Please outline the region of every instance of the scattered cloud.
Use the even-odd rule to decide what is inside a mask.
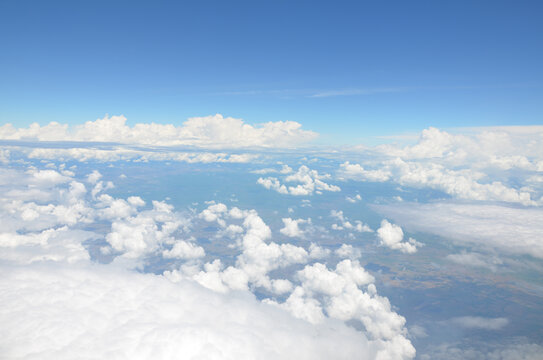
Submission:
[[[402,229],[397,225],[389,223],[386,219],[381,221],[381,227],[377,231],[377,235],[380,240],[380,244],[391,249],[401,251],[402,253],[406,253],[411,254],[417,252],[417,248],[423,245],[412,238],[411,238],[406,242],[403,241],[404,235]]]
[[[338,186],[329,184],[323,181],[332,177],[328,174],[319,174],[318,171],[311,169],[304,165],[299,167],[298,171],[285,177],[284,181],[288,183],[299,183],[296,186],[292,185],[289,186],[282,184],[280,180],[274,177],[260,178],[256,182],[268,189],[273,190],[281,194],[287,194],[297,196],[305,196],[312,195],[315,193],[320,194],[324,191],[337,192],[342,190]]]

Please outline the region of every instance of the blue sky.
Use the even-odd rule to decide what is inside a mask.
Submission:
[[[429,126],[445,128],[469,126],[542,124],[543,95],[542,4],[538,1],[474,1],[293,2],[289,1],[257,2],[192,1],[180,2],[76,2],[2,1],[0,10],[0,122],[25,126],[35,121],[44,124],[53,121],[76,124],[108,115],[125,114],[129,123],[151,122],[180,124],[189,117],[218,113],[243,119],[251,124],[291,119],[323,135],[321,141],[333,143],[358,143],[374,136],[413,132]]]

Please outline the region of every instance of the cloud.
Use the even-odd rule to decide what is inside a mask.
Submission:
[[[342,190],[338,186],[329,184],[323,181],[331,177],[329,174],[319,174],[317,170],[312,170],[304,165],[299,167],[298,171],[285,177],[284,181],[298,183],[296,186],[289,186],[282,184],[276,177],[260,178],[256,182],[268,189],[273,190],[281,194],[288,194],[296,196],[305,196],[312,195],[315,193],[320,194],[324,191],[337,192]]]
[[[497,129],[483,129],[474,134],[453,134],[434,128],[423,130],[416,145],[402,147],[388,144],[365,150],[369,155],[364,164],[351,163],[347,161],[340,165],[337,174],[340,179],[378,182],[393,181],[403,186],[437,189],[455,198],[482,201],[500,201],[535,206],[543,204],[543,187],[536,182],[528,181],[537,178],[537,174],[543,170],[543,129],[534,127],[534,134],[504,127]]]
[[[302,231],[299,227],[300,224],[311,224],[311,220],[309,217],[307,220],[301,219],[293,220],[295,219],[288,218],[284,218],[282,219],[284,226],[280,231],[283,235],[290,237],[301,237],[304,235],[304,231]]]
[[[349,197],[349,196],[346,197],[346,201],[350,202],[351,203],[355,203],[362,200],[361,196],[358,194],[353,197]]]
[[[215,162],[224,163],[245,163],[258,158],[258,154],[235,154],[204,152],[161,151],[137,150],[118,146],[113,149],[101,149],[78,147],[64,149],[52,148],[36,148],[31,150],[28,154],[29,159],[43,159],[64,161],[75,160],[83,162],[93,160],[104,162],[131,161],[139,162],[158,161],[175,161],[191,163],[211,163]]]
[[[99,172],[91,169],[78,176],[61,165],[40,169],[22,164],[22,170],[0,168],[0,217],[3,227],[0,236],[0,308],[1,349],[11,358],[127,357],[131,358],[170,357],[181,351],[195,357],[244,358],[377,358],[412,359],[416,351],[407,337],[404,318],[395,312],[387,298],[378,294],[373,277],[356,260],[358,250],[345,244],[336,254],[315,244],[308,243],[303,246],[274,241],[274,233],[256,210],[230,207],[222,203],[211,202],[200,212],[179,212],[165,201],[146,201],[135,195],[120,199],[107,193],[109,180]],[[209,223],[218,224],[209,242],[197,242],[199,231],[209,228]],[[222,246],[228,252],[228,256],[216,257]],[[322,260],[334,256],[333,268]],[[326,176],[307,171],[313,178]],[[309,225],[309,220],[291,220]]]
[[[0,163],[5,164],[9,163],[10,157],[10,151],[6,149],[0,149]]]
[[[335,90],[323,91],[312,94],[310,97],[315,98],[333,97],[342,96],[371,95],[373,94],[386,93],[390,93],[403,92],[408,90],[408,88],[396,87],[392,87],[388,88],[369,88],[363,89],[359,88],[347,89]]]
[[[367,225],[358,220],[354,220],[354,225],[344,216],[343,211],[331,210],[330,215],[333,219],[334,218],[340,221],[340,225],[336,224],[332,224],[332,230],[344,230],[362,232],[373,232],[373,230]]]
[[[35,123],[26,128],[15,128],[12,124],[7,124],[0,127],[0,139],[13,140],[64,141],[97,142],[105,142],[159,146],[174,146],[185,145],[206,148],[235,148],[252,147],[275,148],[291,148],[316,138],[317,134],[311,131],[302,130],[299,123],[291,121],[268,122],[257,127],[245,123],[241,120],[216,114],[212,116],[190,118],[180,126],[175,126],[171,124],[139,123],[131,127],[126,124],[126,118],[122,116],[112,116],[88,122],[70,129],[68,125],[53,122],[43,127]]]
[[[504,318],[488,318],[476,316],[466,316],[462,317],[457,317],[450,320],[454,324],[461,327],[469,329],[495,330],[500,330],[504,327],[509,323],[508,319]]]
[[[375,205],[375,209],[398,222],[412,231],[422,231],[453,239],[458,243],[474,245],[485,248],[495,249],[508,254],[529,255],[539,258],[543,258],[543,245],[540,240],[543,232],[543,210],[536,208],[524,208],[487,204],[451,203],[440,202],[427,204],[413,203],[403,203],[392,205]]]
[[[398,250],[404,253],[411,254],[417,252],[417,247],[421,246],[421,244],[415,240],[410,237],[407,243],[402,241],[404,236],[402,229],[397,225],[389,223],[387,220],[382,220],[381,226],[377,231],[377,235],[380,240],[380,244],[394,250]]]
[[[459,265],[480,268],[486,268],[494,272],[497,270],[498,266],[502,265],[503,261],[497,257],[493,256],[486,256],[480,253],[468,252],[464,251],[458,254],[451,254],[446,256],[446,259]]]
[[[421,360],[476,360],[480,359],[501,360],[539,360],[543,351],[543,346],[529,342],[525,339],[518,339],[496,342],[489,341],[466,344],[462,343],[450,344],[445,343],[437,346],[432,346],[427,349],[427,353],[420,355]]]
[[[132,272],[104,265],[81,264],[77,267],[60,264],[41,264],[37,266],[9,268],[2,266],[0,313],[2,336],[0,340],[3,355],[11,359],[33,358],[50,359],[100,358],[163,359],[180,356],[187,358],[258,359],[330,359],[373,359],[384,351],[382,344],[370,341],[360,333],[342,324],[329,322],[318,325],[295,319],[286,312],[272,306],[261,303],[244,293],[218,294],[189,281],[173,283],[161,276]]]

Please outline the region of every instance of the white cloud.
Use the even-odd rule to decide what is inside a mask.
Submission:
[[[70,160],[86,161],[93,160],[104,162],[129,161],[141,162],[154,161],[175,161],[191,163],[246,163],[258,157],[258,154],[234,154],[207,152],[160,151],[154,150],[136,150],[117,145],[114,149],[100,149],[77,147],[64,149],[52,148],[37,148],[33,149],[28,153],[28,157],[32,159],[44,159],[65,161]]]
[[[346,244],[342,244],[340,248],[338,248],[335,252],[335,254],[341,258],[348,258],[354,260],[354,259],[358,259],[361,255],[361,253],[359,249],[355,248],[351,245]]]
[[[471,329],[494,330],[500,330],[506,326],[510,322],[505,318],[488,318],[477,316],[465,316],[463,317],[457,317],[450,320],[453,324],[461,327]]]
[[[350,359],[354,358],[371,359],[387,351],[386,346],[376,341],[370,341],[362,334],[342,324],[327,322],[317,326],[295,318],[275,307],[260,303],[252,297],[235,293],[224,295],[207,290],[197,284],[185,281],[173,283],[160,276],[130,272],[109,266],[95,265],[64,266],[43,264],[24,268],[1,268],[0,322],[3,335],[0,340],[3,355],[11,359],[35,358],[48,359],[100,358],[165,359],[180,355],[187,358],[258,359]]]
[[[296,220],[289,218],[284,218],[282,219],[284,226],[280,231],[283,235],[290,237],[301,237],[304,235],[304,231],[301,230],[299,226],[301,224],[308,224],[312,223],[310,218],[306,220],[302,219],[298,219]]]
[[[153,200],[148,206],[140,197],[116,198],[106,193],[94,194],[70,175],[32,168],[26,172],[4,169],[0,173],[0,218],[4,227],[0,236],[0,266],[3,275],[0,280],[0,332],[5,335],[0,340],[0,346],[12,359],[33,357],[63,359],[85,356],[99,358],[115,356],[133,358],[168,357],[183,349],[183,354],[223,358],[380,358],[411,359],[416,353],[406,336],[405,319],[395,312],[386,298],[378,295],[371,275],[356,261],[342,260],[332,271],[325,264],[313,263],[314,259],[328,256],[330,252],[313,244],[307,249],[292,244],[274,242],[272,231],[255,210],[243,210],[212,202],[200,213],[177,213],[171,204]],[[189,232],[191,226],[202,225],[209,221],[216,222],[221,226],[216,235],[229,233],[231,245],[227,247],[233,254],[232,262],[213,259],[204,263],[203,256],[211,257],[204,245],[195,243]],[[101,254],[114,260],[106,266],[93,263],[85,244],[89,241],[100,247]],[[164,260],[178,268],[160,275],[131,270],[147,271],[144,265],[157,266]],[[91,172],[89,180],[97,185],[108,181]],[[258,289],[261,294],[272,296],[259,303],[252,292]],[[336,279],[333,291],[322,286],[330,278]],[[359,331],[344,324],[351,320],[362,324]],[[277,302],[274,295],[284,295],[285,302]],[[46,203],[34,202],[38,193]],[[12,299],[32,299],[29,303]],[[80,230],[87,225],[91,230]]]
[[[280,147],[291,148],[313,139],[318,135],[314,132],[301,129],[300,123],[290,121],[267,122],[257,127],[245,123],[241,120],[216,114],[212,116],[190,118],[180,126],[175,126],[171,124],[139,123],[131,127],[126,124],[126,118],[122,116],[107,117],[88,122],[70,129],[68,125],[52,122],[44,127],[35,123],[26,128],[17,129],[12,124],[7,124],[0,127],[0,139],[53,141],[111,142],[116,143],[169,146],[187,145],[206,148],[229,148],[256,147],[273,148]]]
[[[347,230],[361,232],[373,232],[373,230],[367,225],[358,220],[354,220],[354,225],[344,216],[343,211],[339,210],[331,210],[330,215],[332,218],[336,218],[340,223],[340,225],[336,224],[332,224],[332,230]]]
[[[381,223],[381,227],[377,231],[377,235],[380,240],[380,244],[394,250],[398,250],[404,253],[412,254],[416,252],[418,246],[421,246],[421,244],[415,240],[411,238],[406,242],[402,241],[404,236],[402,229],[397,225],[389,223],[385,218]]]
[[[257,179],[257,183],[263,186],[267,189],[270,189],[282,194],[288,194],[296,196],[305,196],[312,195],[315,193],[320,194],[324,191],[338,192],[342,190],[338,186],[329,184],[322,180],[330,178],[330,174],[319,174],[318,171],[309,169],[306,165],[302,165],[296,173],[289,175],[285,178],[285,182],[293,182],[299,184],[295,186],[287,186],[274,177],[262,178]]]
[[[398,222],[412,231],[423,231],[454,239],[456,242],[495,249],[511,254],[530,255],[539,258],[543,258],[543,244],[540,240],[543,232],[543,210],[536,208],[524,208],[485,204],[475,204],[445,203],[441,202],[428,204],[412,203],[404,203],[391,206],[381,205],[374,208]]]
[[[380,170],[382,169],[374,170],[367,170],[363,168],[360,164],[352,164],[347,161],[340,165],[340,175],[346,178],[365,181],[383,182],[389,180],[392,174],[387,170]]]
[[[349,196],[346,197],[346,201],[351,202],[349,203],[354,203],[358,202],[362,200],[361,196],[358,194],[353,197],[349,197]]]
[[[449,195],[461,199],[518,203],[525,205],[543,205],[543,188],[538,184],[527,180],[536,178],[538,172],[543,171],[543,132],[540,127],[533,128],[534,134],[505,127],[497,129],[484,129],[474,134],[456,135],[433,128],[425,129],[415,145],[403,147],[392,145],[382,145],[368,151],[369,155],[364,165],[347,162],[341,163],[338,173],[339,178],[376,182],[393,181],[401,185],[421,188],[428,187],[442,191]]]
[[[170,250],[164,250],[162,254],[164,258],[171,258],[186,259],[199,258],[205,256],[205,252],[203,248],[199,246],[193,244],[182,240],[176,240],[173,246]]]

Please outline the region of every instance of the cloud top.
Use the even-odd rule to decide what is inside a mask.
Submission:
[[[9,140],[68,141],[93,142],[106,142],[160,146],[191,146],[216,149],[221,148],[293,148],[318,137],[316,132],[301,129],[301,124],[291,121],[267,122],[258,127],[247,124],[242,120],[217,114],[210,116],[190,118],[179,127],[172,124],[140,123],[130,126],[126,124],[127,119],[123,116],[109,116],[93,121],[88,121],[81,125],[71,128],[66,124],[52,122],[44,126],[34,123],[26,128],[16,128],[10,123],[0,127],[0,139]]]

